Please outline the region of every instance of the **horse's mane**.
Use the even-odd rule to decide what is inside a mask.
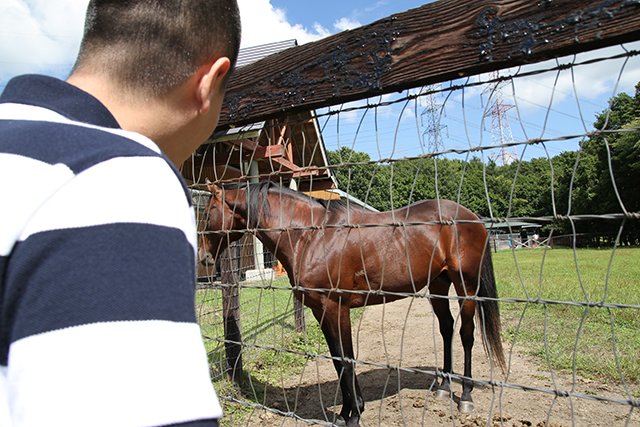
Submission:
[[[270,213],[270,205],[267,195],[270,191],[279,193],[294,198],[300,202],[313,206],[319,206],[330,212],[347,212],[350,205],[353,210],[353,203],[343,199],[334,199],[330,200],[315,198],[296,191],[287,187],[281,186],[271,181],[264,181],[257,183],[232,183],[222,185],[223,189],[232,190],[236,189],[240,190],[248,188],[247,205],[248,218],[247,219],[247,226],[250,228],[256,228],[258,223],[258,219]]]
[[[330,199],[332,200],[313,198],[316,202],[326,209],[331,212],[342,212],[342,211],[346,212],[349,206],[354,204],[345,199]]]

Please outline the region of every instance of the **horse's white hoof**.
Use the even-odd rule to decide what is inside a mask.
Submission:
[[[334,426],[339,427],[346,427],[347,424],[342,416],[338,416],[333,424]]]
[[[467,401],[460,401],[458,405],[458,408],[461,413],[469,413],[473,412],[474,408],[473,402]]]
[[[448,400],[450,397],[450,392],[445,390],[436,390],[434,398],[437,400]]]

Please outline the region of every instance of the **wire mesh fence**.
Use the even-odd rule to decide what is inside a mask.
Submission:
[[[634,187],[640,176],[640,73],[638,42],[575,55],[317,109],[307,115],[298,114],[227,133],[228,150],[220,139],[191,163],[195,194],[205,197],[199,207],[201,241],[239,238],[204,269],[196,303],[216,387],[225,404],[225,422],[229,425],[332,425],[340,423],[349,364],[354,364],[365,411],[352,407],[362,425],[635,425],[640,423],[640,297],[638,249],[640,202]],[[479,223],[488,231],[482,241],[492,258],[498,297],[472,291],[437,293],[443,277],[456,283],[454,264],[472,250],[460,237],[452,240],[453,263],[421,280],[418,272],[423,264],[433,272],[443,234],[419,246],[410,237],[415,229],[454,227],[458,236]],[[454,336],[450,372],[444,354],[448,343],[441,338],[442,320],[435,315],[444,300],[451,308],[454,331],[465,327],[464,308],[469,303],[499,302],[506,367],[502,371],[491,348],[484,352],[475,346],[472,375],[466,371],[461,342]],[[318,322],[327,327],[330,299],[360,307],[348,311],[354,352],[348,355],[342,344],[327,344]],[[425,199],[449,199],[464,206],[479,217],[445,216],[445,209],[437,203],[434,219],[412,218],[403,208]],[[214,216],[204,178],[215,179],[228,209],[220,218],[238,218],[237,232],[225,227],[205,229]],[[339,271],[346,270],[350,246],[362,264],[348,279],[367,286],[349,286]],[[388,288],[375,280],[380,277],[389,283],[403,274],[410,276],[411,291]],[[474,384],[472,413],[461,406],[463,384]],[[366,260],[377,259],[391,274],[376,276]],[[452,394],[436,399],[443,380],[451,380]],[[477,344],[490,332],[479,322],[474,332]],[[365,216],[396,209],[376,222],[364,221]],[[327,276],[327,287],[319,289],[310,277]],[[293,205],[287,204],[291,187],[301,190]],[[310,222],[303,224],[296,217],[308,207]],[[403,236],[398,247],[387,231],[396,230]],[[297,257],[295,262],[285,259],[288,246]],[[370,232],[384,238],[370,241],[362,236]],[[338,211],[347,212],[340,221],[331,221]],[[298,299],[311,308],[295,310]],[[248,203],[251,191],[256,195],[256,205]],[[305,313],[305,328],[300,327],[300,313]],[[277,215],[278,221],[267,223],[268,215]],[[273,185],[254,188],[269,180]]]

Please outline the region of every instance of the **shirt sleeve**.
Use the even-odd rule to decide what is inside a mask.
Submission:
[[[194,309],[196,240],[193,211],[180,181],[162,157],[111,158],[81,172],[48,198],[29,220],[6,263],[4,310],[10,324],[8,362],[4,372],[13,426],[63,425],[68,426],[106,426],[215,425],[222,412],[210,380],[207,358]]]

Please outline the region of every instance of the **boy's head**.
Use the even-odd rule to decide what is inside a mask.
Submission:
[[[236,0],[91,0],[87,10],[84,34],[74,72],[88,72],[104,74],[122,87],[133,92],[150,96],[163,96],[188,79],[202,65],[222,57],[230,58],[232,70],[238,54],[240,42],[240,18]]]

